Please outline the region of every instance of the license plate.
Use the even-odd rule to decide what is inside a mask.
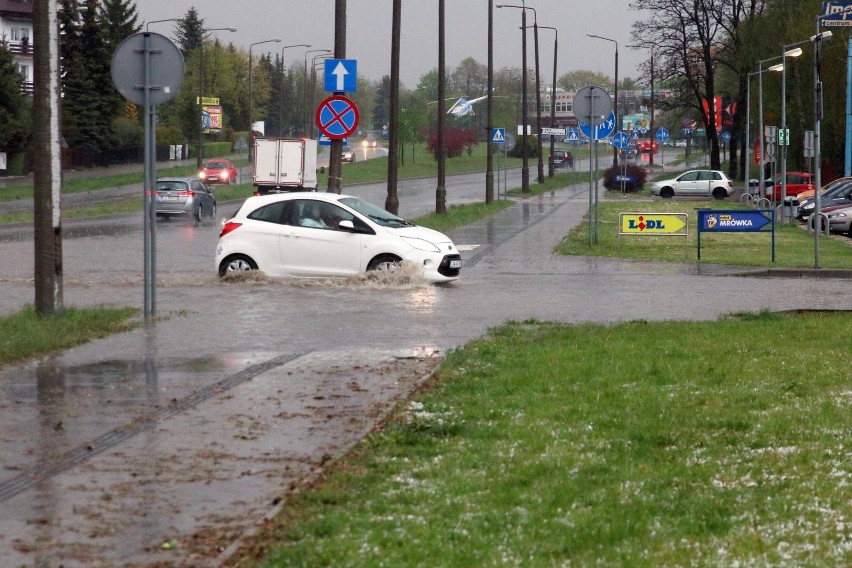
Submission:
[[[450,268],[461,268],[462,266],[462,261],[460,260],[450,260],[449,264]]]
[[[175,196],[163,196],[162,195],[161,200],[166,201],[177,201],[179,197]]]

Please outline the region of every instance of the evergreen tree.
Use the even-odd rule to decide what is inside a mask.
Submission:
[[[21,91],[21,77],[16,71],[11,53],[6,42],[0,38],[0,125],[0,151],[11,153],[18,153],[23,151],[28,144],[31,134],[31,128],[29,122],[29,106]]]
[[[101,8],[100,19],[104,32],[104,41],[107,52],[111,57],[117,47],[129,36],[140,31],[141,26],[137,24],[138,17],[135,4],[132,4],[132,0],[104,0]]]
[[[185,58],[193,51],[200,47],[204,37],[204,20],[200,18],[195,8],[191,7],[183,18],[178,20],[175,31],[175,35],[178,45],[182,52]]]

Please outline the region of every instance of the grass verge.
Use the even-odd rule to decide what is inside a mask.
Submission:
[[[428,388],[401,407],[385,427],[361,443],[347,458],[334,466],[319,486],[294,496],[232,566],[596,566],[836,566],[849,564],[850,485],[852,481],[847,444],[852,428],[846,362],[852,321],[848,314],[748,314],[734,315],[716,322],[633,322],[611,325],[569,325],[534,322],[508,324],[448,355]],[[791,338],[808,338],[791,351]]]
[[[37,355],[82,344],[94,339],[135,328],[139,324],[130,319],[140,310],[129,308],[66,308],[62,314],[55,317],[39,317],[32,306],[28,306],[17,313],[0,317],[0,326],[3,330],[3,337],[0,341],[0,365],[21,360]]]
[[[735,202],[662,200],[649,198],[626,201],[600,201],[598,209],[598,221],[597,242],[590,245],[588,217],[575,228],[556,249],[557,254],[585,256],[615,257],[641,260],[682,261],[697,261],[697,209],[748,209],[748,207]],[[814,258],[814,236],[798,225],[777,224],[775,236],[775,263],[772,262],[771,233],[702,233],[702,263],[767,267],[812,268]],[[671,236],[622,236],[619,241],[618,228],[619,214],[623,212],[638,213],[685,213],[689,215],[689,237]],[[852,268],[849,240],[820,237],[820,267],[825,268]]]

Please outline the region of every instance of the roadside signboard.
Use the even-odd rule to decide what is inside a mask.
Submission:
[[[657,131],[656,135],[656,139],[660,142],[664,142],[668,141],[669,137],[669,133],[667,129],[663,128],[659,128]]]
[[[324,71],[324,90],[330,92],[357,92],[357,60],[345,59],[328,59],[325,64]]]
[[[506,141],[506,135],[505,128],[492,128],[491,141],[494,144],[504,144]]]
[[[698,211],[698,230],[697,237],[698,257],[699,261],[701,257],[701,236],[702,232],[717,233],[744,232],[771,232],[771,257],[773,264],[775,260],[775,209],[757,210],[714,210],[706,209]]]
[[[317,108],[315,119],[316,124],[320,132],[333,140],[342,140],[353,134],[356,130],[360,119],[360,114],[354,102],[346,97],[339,95],[334,95],[324,100]]]
[[[822,3],[822,11],[820,25],[826,27],[833,27],[852,26],[852,1],[847,0],[845,1],[831,1]]]
[[[619,213],[619,220],[620,234],[651,235],[660,235],[685,236],[688,232],[688,214],[682,213],[662,213],[645,212],[641,213]]]
[[[624,149],[628,147],[629,143],[629,139],[626,133],[622,132],[617,132],[613,137],[611,143],[614,146],[619,149]]]
[[[565,136],[566,134],[566,129],[562,128],[556,128],[542,127],[541,132],[542,135]]]

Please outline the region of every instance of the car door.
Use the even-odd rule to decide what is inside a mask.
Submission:
[[[294,276],[309,277],[324,277],[353,275],[362,272],[362,233],[341,230],[338,226],[339,220],[354,220],[352,214],[335,204],[319,200],[305,199],[292,200],[293,210],[284,227],[280,248],[282,264],[286,272]],[[319,204],[322,212],[321,216],[327,227],[301,226],[301,220],[309,215],[310,206]]]
[[[689,171],[677,178],[677,183],[675,188],[675,194],[686,195],[695,195],[698,191],[698,185],[699,171]]]
[[[213,205],[213,196],[209,187],[204,184],[199,180],[193,180],[191,183],[191,189],[197,197],[198,204],[201,205],[205,215],[209,215],[212,211]]]

